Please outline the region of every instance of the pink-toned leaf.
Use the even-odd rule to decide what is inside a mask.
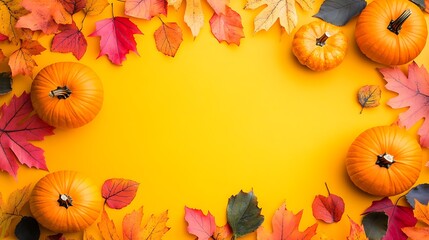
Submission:
[[[81,30],[77,28],[76,24],[74,22],[69,25],[64,25],[60,27],[60,33],[56,34],[53,38],[52,42],[51,51],[56,52],[67,53],[71,52],[79,61],[82,58],[86,51],[87,47],[87,42]]]
[[[415,225],[417,221],[413,214],[413,210],[409,207],[394,205],[391,200],[387,197],[377,201],[373,201],[371,206],[367,209],[365,211],[363,214],[376,213],[382,213],[386,214],[388,218],[388,222],[387,231],[382,240],[388,240],[392,239],[399,240],[406,240],[407,238],[406,234],[402,232],[401,228],[407,227],[411,227]]]
[[[174,57],[178,50],[183,40],[182,31],[177,23],[169,22],[166,23],[162,22],[162,25],[155,31],[154,35],[156,46],[158,50],[159,51],[168,56]]]
[[[420,138],[420,144],[424,147],[429,147],[429,73],[423,65],[420,68],[414,61],[408,65],[408,77],[401,71],[399,67],[387,68],[383,68],[379,69],[387,83],[386,88],[391,91],[398,93],[398,95],[387,102],[392,108],[409,108],[404,112],[399,114],[399,118],[398,122],[400,126],[405,126],[407,129],[411,127],[420,120],[424,119],[423,123],[420,127],[418,131]]]
[[[221,13],[219,14],[215,13],[210,20],[211,31],[216,38],[219,42],[225,41],[229,44],[233,43],[240,46],[240,39],[244,37],[243,28],[240,15],[229,7],[226,7],[225,14]]]
[[[188,225],[187,229],[188,233],[192,234],[198,237],[199,240],[207,240],[211,238],[214,234],[216,230],[215,218],[214,217],[209,211],[207,215],[204,215],[202,211],[201,210],[185,207],[185,219],[188,224]]]
[[[53,127],[45,123],[36,114],[30,115],[33,111],[30,96],[25,92],[19,97],[13,96],[8,106],[5,103],[0,109],[0,150],[0,170],[6,171],[15,178],[19,167],[18,162],[25,165],[39,169],[46,170],[48,169],[45,161],[43,148],[42,149],[33,145],[28,141],[44,140],[44,136],[53,135]]]
[[[87,0],[59,0],[59,1],[67,12],[71,15],[72,15],[82,10],[86,6]]]
[[[111,208],[120,209],[130,204],[135,197],[138,189],[139,183],[132,180],[125,179],[119,178],[113,178],[105,181],[102,187],[102,196],[105,200],[106,204]]]
[[[126,215],[125,216],[123,220],[122,226],[123,232],[123,239],[126,240],[137,240],[141,239],[141,236],[142,226],[141,226],[143,214],[143,207],[140,207],[139,209],[132,212]]]
[[[117,65],[121,65],[122,61],[126,59],[125,55],[130,51],[134,51],[137,55],[138,53],[136,47],[137,44],[134,38],[133,34],[143,34],[136,25],[127,18],[123,17],[115,17],[102,20],[96,22],[96,30],[88,36],[94,37],[99,35],[100,39],[100,45],[101,49],[98,57],[106,54],[111,62]]]
[[[11,69],[12,75],[13,77],[20,74],[25,75],[32,77],[33,73],[33,69],[37,64],[32,57],[34,55],[38,55],[46,49],[37,41],[33,40],[24,40],[21,45],[21,47],[12,53],[9,58],[8,64]]]
[[[157,16],[161,14],[166,15],[167,15],[167,10],[168,4],[166,0],[125,0],[125,14],[128,16],[143,19],[149,20],[155,16]]]
[[[228,3],[229,5],[229,0],[207,0],[207,1],[212,8],[215,12],[217,14],[225,14],[227,7]]]
[[[59,24],[71,24],[72,20],[72,16],[65,8],[60,1],[56,0],[22,0],[22,6],[30,12],[30,13],[20,17],[15,26],[18,28],[26,28],[30,29],[34,31],[40,30],[47,34],[51,34],[56,32],[58,30]]]
[[[317,219],[329,223],[339,222],[341,219],[344,212],[345,206],[343,199],[335,194],[331,194],[328,188],[328,196],[317,195],[313,201],[312,206],[313,216]]]

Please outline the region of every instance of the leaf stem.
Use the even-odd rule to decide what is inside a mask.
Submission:
[[[87,10],[86,12],[85,10],[84,16],[81,22],[81,26],[79,30],[81,32],[82,31],[84,26],[84,22],[88,14]]]
[[[114,12],[113,1],[111,4],[111,10],[112,18],[114,18]]]
[[[325,186],[327,190],[328,194],[328,196],[331,195],[330,191],[326,182],[325,181]]]

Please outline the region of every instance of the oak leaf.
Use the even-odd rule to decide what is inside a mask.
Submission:
[[[314,4],[314,0],[303,0],[299,1],[291,0],[248,0],[245,6],[245,9],[256,9],[262,6],[266,5],[266,7],[255,17],[254,22],[254,32],[258,32],[262,30],[268,31],[273,25],[278,19],[281,26],[289,35],[296,26],[298,22],[298,18],[296,10],[295,3],[298,3],[303,9],[308,11],[312,9]]]
[[[46,49],[36,40],[24,40],[21,44],[20,48],[16,50],[10,55],[9,59],[8,64],[11,69],[12,77],[16,76],[20,74],[25,75],[32,77],[33,73],[33,69],[37,64],[31,56],[38,55]]]
[[[156,16],[161,15],[159,14],[167,15],[167,8],[168,4],[166,0],[125,0],[125,14],[128,16],[142,19],[149,20]]]
[[[340,221],[344,212],[345,206],[343,199],[337,195],[331,194],[326,184],[328,192],[328,196],[317,195],[313,201],[312,206],[313,215],[316,219],[321,220],[327,223],[332,223]]]
[[[363,226],[358,224],[355,222],[349,217],[350,225],[350,232],[348,236],[347,235],[347,240],[368,240],[368,239],[365,233]]]
[[[168,56],[174,57],[178,50],[183,40],[182,30],[181,29],[177,23],[172,22],[168,22],[166,23],[162,22],[162,25],[154,32],[154,36],[157,49],[164,54]]]
[[[77,27],[74,21],[72,24],[67,25],[63,25],[59,27],[60,32],[55,35],[52,40],[51,51],[56,52],[67,53],[71,53],[79,60],[82,58],[86,51],[87,47],[87,42],[81,30],[77,28]]]
[[[141,227],[142,222],[143,212],[143,207],[141,207],[137,210],[134,210],[134,211],[124,216],[122,224],[123,234],[123,239],[126,240],[136,240],[141,239],[142,225]]]
[[[361,109],[360,113],[362,113],[363,109],[366,108],[370,108],[379,106],[380,102],[381,94],[381,90],[378,86],[374,85],[365,85],[358,90],[358,99],[360,106],[361,104]]]
[[[154,215],[152,214],[144,228],[141,233],[141,239],[154,239],[152,240],[160,239],[164,236],[166,232],[168,232],[170,228],[168,226],[167,228],[168,215],[168,211],[165,211],[158,215]]]
[[[7,202],[0,200],[0,239],[3,239],[7,232],[12,220],[15,218],[21,217],[21,211],[23,207],[29,200],[32,188],[30,184],[20,189],[16,190],[9,195]]]
[[[229,0],[207,0],[207,1],[216,14],[226,14],[226,10],[228,6],[229,2]]]
[[[44,122],[35,114],[31,114],[33,110],[29,94],[24,92],[20,97],[13,96],[8,106],[5,103],[0,109],[0,139],[2,152],[0,150],[0,170],[5,171],[16,178],[19,166],[18,162],[22,164],[40,169],[47,170],[47,168],[43,154],[43,149],[42,149],[33,145],[28,141],[43,140],[44,136],[55,134],[53,132],[54,128]]]
[[[206,240],[213,239],[214,234],[216,230],[215,218],[214,217],[209,211],[207,215],[205,215],[201,210],[185,207],[185,219],[188,224],[187,229],[188,233],[195,235],[198,239],[199,240]]]
[[[379,214],[373,216],[381,216],[380,214],[386,215],[387,217],[386,221],[387,225],[387,229],[383,239],[387,240],[388,239],[402,240],[406,240],[407,236],[401,231],[401,228],[414,226],[417,222],[417,220],[413,214],[413,210],[409,207],[394,205],[391,200],[387,197],[373,202],[371,206],[365,210],[364,215],[373,214]],[[365,226],[365,230],[368,237],[371,238],[367,231],[368,231]]]
[[[30,29],[34,31],[40,30],[47,34],[51,34],[56,32],[58,30],[59,24],[72,24],[72,16],[66,9],[62,2],[57,0],[22,0],[22,6],[31,12],[19,18],[16,24],[16,27],[21,28],[26,28]]]
[[[284,202],[276,211],[273,217],[272,221],[272,225],[273,231],[271,235],[268,233],[266,231],[262,226],[258,228],[257,233],[257,240],[294,240],[298,239],[305,240],[309,240],[316,235],[316,231],[318,224],[316,223],[309,227],[303,232],[299,232],[299,226],[301,219],[303,211],[302,210],[295,214],[287,210]]]
[[[241,191],[236,195],[232,196],[228,199],[227,212],[227,221],[230,226],[233,233],[233,239],[243,236],[256,230],[264,221],[264,217],[261,213],[261,208],[258,207],[258,201],[252,190],[248,193]]]
[[[2,1],[0,5],[0,33],[3,37],[6,36],[11,42],[17,43],[21,39],[31,39],[32,34],[29,29],[22,29],[14,28],[19,18],[29,13],[22,5],[20,0],[12,0],[10,1]]]
[[[101,217],[101,221],[97,224],[101,234],[104,239],[113,240],[121,240],[117,232],[116,227],[113,221],[113,220],[110,219],[105,209],[103,207],[103,211]]]
[[[102,13],[105,8],[109,5],[108,0],[87,0],[86,3],[86,5],[83,10],[87,15],[92,16],[97,15]]]
[[[211,27],[211,30],[213,34],[219,42],[225,41],[229,44],[233,43],[240,46],[240,39],[244,37],[243,26],[241,20],[241,16],[236,12],[229,7],[226,7],[224,13],[214,13],[212,17],[209,22]]]
[[[401,71],[399,67],[387,68],[381,68],[379,69],[387,83],[385,87],[389,90],[399,94],[395,97],[390,99],[387,104],[393,108],[409,108],[404,112],[399,114],[398,124],[407,128],[411,127],[420,120],[424,119],[423,123],[419,128],[418,133],[420,137],[420,143],[422,147],[429,147],[429,73],[423,65],[420,68],[414,61],[408,65],[408,77]]]
[[[100,52],[98,57],[106,54],[111,62],[117,65],[121,65],[122,61],[126,59],[126,55],[129,51],[133,51],[138,54],[136,47],[137,44],[134,38],[133,34],[143,34],[138,28],[129,18],[121,17],[113,17],[102,20],[96,21],[96,30],[88,36],[95,37],[100,37]]]
[[[102,189],[102,196],[105,200],[105,203],[111,208],[120,209],[129,205],[135,197],[138,189],[139,183],[132,180],[117,178],[107,179],[103,184]]]

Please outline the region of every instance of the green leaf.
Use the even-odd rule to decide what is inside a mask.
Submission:
[[[12,81],[11,72],[1,72],[0,75],[0,95],[2,95],[11,92],[12,88]]]
[[[227,220],[232,230],[233,234],[233,239],[243,236],[254,231],[262,224],[264,220],[264,216],[260,214],[262,209],[258,207],[257,197],[253,193],[253,191],[246,193],[241,191],[235,196],[231,196],[228,201],[227,214]]]
[[[31,217],[23,216],[21,220],[17,225],[15,229],[15,236],[20,240],[38,240],[40,236],[40,230],[38,222],[33,218]]]
[[[362,220],[362,224],[363,224],[366,235],[369,239],[370,240],[377,240],[382,239],[385,234],[386,234],[388,225],[388,217],[385,213],[381,212],[373,212],[364,216]]]
[[[422,183],[424,184],[420,184],[410,190],[406,195],[406,199],[409,204],[414,208],[415,206],[415,200],[417,200],[424,205],[428,205],[429,201],[429,184],[427,183]]]
[[[322,4],[320,8],[318,13],[314,16],[334,25],[341,26],[345,25],[350,19],[360,14],[367,4],[365,0],[325,0]]]

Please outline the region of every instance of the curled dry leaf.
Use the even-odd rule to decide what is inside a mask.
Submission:
[[[102,197],[104,198],[106,203],[110,208],[119,209],[129,205],[135,197],[138,189],[139,183],[132,180],[123,179],[117,178],[113,178],[105,181],[102,187]]]
[[[164,54],[168,56],[174,57],[178,50],[183,40],[182,31],[178,24],[173,22],[169,22],[165,23],[161,21],[162,25],[154,32],[154,36],[157,49]]]
[[[365,85],[358,90],[358,99],[359,103],[362,107],[360,113],[362,113],[363,109],[366,108],[370,108],[379,106],[380,102],[381,94],[381,90],[378,86],[374,85]]]

